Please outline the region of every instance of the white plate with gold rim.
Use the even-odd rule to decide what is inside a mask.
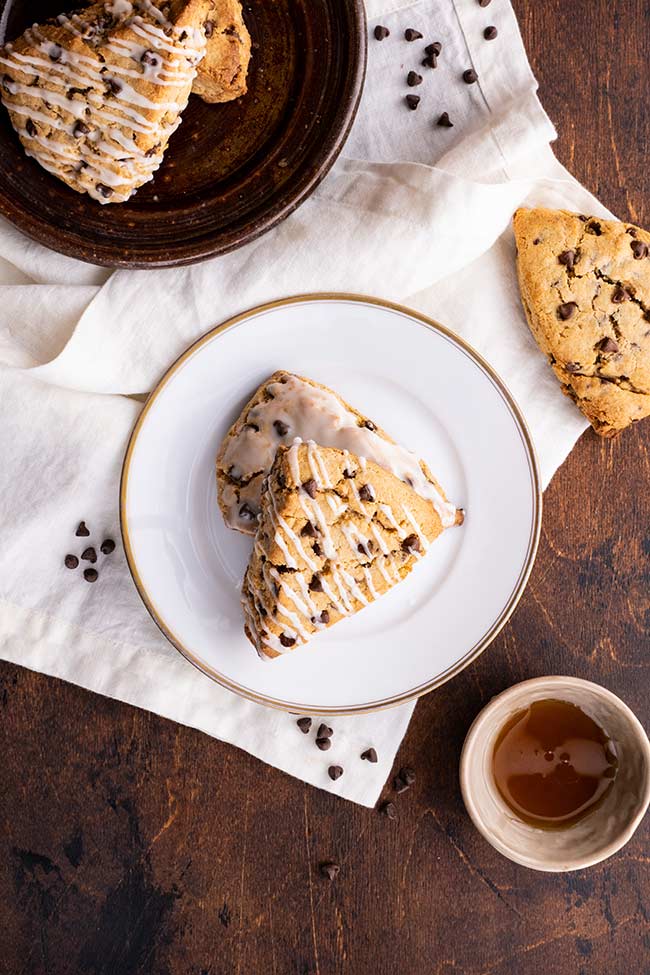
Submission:
[[[355,713],[387,707],[418,697],[454,676],[491,642],[514,610],[531,571],[539,537],[542,504],[539,471],[527,427],[507,388],[482,358],[448,330],[410,310],[381,301],[353,295],[313,295],[284,300],[251,310],[206,334],[173,364],[145,405],[126,452],[121,486],[121,517],[125,551],[138,590],[151,615],[174,646],[208,676],[248,699],[287,710],[315,714]],[[250,538],[226,528],[217,505],[214,460],[222,438],[258,385],[277,369],[287,369],[334,388],[342,397],[426,461],[452,501],[467,512],[464,525],[445,531],[406,579],[372,605],[319,635],[307,646],[270,662],[260,660],[243,633],[239,588],[252,545]]]

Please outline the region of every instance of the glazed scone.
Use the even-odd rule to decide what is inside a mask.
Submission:
[[[611,437],[635,421],[650,415],[650,233],[630,224],[582,216],[574,213],[544,209],[519,209],[513,218],[518,255],[517,263],[521,295],[531,331],[550,362],[566,394],[572,398],[600,436]]]
[[[344,451],[302,442],[279,447],[263,493],[260,523],[242,589],[246,633],[261,657],[274,658],[307,642],[314,634],[359,611],[406,577],[416,562],[424,557],[431,542],[444,530],[442,519],[431,500],[424,499],[397,477],[375,464]]]
[[[0,52],[0,95],[27,154],[76,191],[86,193],[102,204],[126,201],[140,186],[152,179],[161,162],[170,137],[179,125],[206,46],[205,27],[217,0],[177,0],[170,4],[155,5],[149,0],[114,0],[92,5],[78,13],[64,14],[42,25],[34,25]]]
[[[462,514],[447,498],[425,463],[410,451],[394,442],[383,430],[344,401],[332,390],[309,379],[284,371],[277,371],[259,387],[223,440],[217,458],[217,480],[219,504],[227,526],[248,534],[255,534],[260,506],[262,483],[270,470],[279,446],[291,444],[296,438],[306,441],[312,440],[322,446],[343,449],[374,462],[408,484],[423,497],[433,502],[445,527],[462,522]]]
[[[251,41],[249,33],[244,22],[240,0],[215,0],[215,8],[205,25],[207,42],[206,53],[199,67],[192,91],[208,103],[218,103],[230,101],[245,94],[247,90],[247,76],[251,53]]]

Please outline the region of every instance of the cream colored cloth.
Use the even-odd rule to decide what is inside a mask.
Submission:
[[[411,304],[450,326],[481,351],[508,383],[531,427],[546,484],[586,425],[582,417],[564,397],[526,328],[515,280],[511,215],[522,203],[541,203],[604,215],[608,213],[557,163],[548,144],[555,134],[538,101],[512,9],[506,0],[481,8],[475,0],[420,0],[414,3],[369,2],[370,30],[368,77],[362,105],[343,158],[311,198],[279,228],[233,254],[186,269],[112,273],[69,260],[32,243],[7,224],[0,224],[0,448],[0,503],[3,544],[0,548],[0,655],[6,659],[148,709],[232,743],[291,774],[357,802],[372,806],[378,797],[411,716],[412,704],[376,715],[336,720],[335,746],[324,756],[295,727],[295,718],[241,700],[200,675],[167,644],[149,618],[134,589],[120,548],[102,567],[101,585],[74,585],[60,564],[78,520],[85,518],[97,544],[106,534],[118,538],[118,483],[123,451],[141,405],[129,396],[148,392],[171,361],[202,332],[234,313],[281,296],[310,291],[356,291]],[[419,110],[411,113],[404,105],[405,73],[421,61],[423,44],[435,40],[444,44],[437,70],[424,69]],[[358,761],[359,753],[372,744],[380,756],[377,766]],[[347,773],[334,784],[326,776],[328,763],[343,764]],[[422,30],[424,41],[410,44],[402,38],[406,26]],[[479,84],[465,86],[460,75],[470,65],[479,73]],[[381,43],[371,37],[378,19],[392,30]],[[498,40],[487,43],[481,33],[490,22],[499,28]],[[451,114],[453,129],[434,125],[442,110]]]

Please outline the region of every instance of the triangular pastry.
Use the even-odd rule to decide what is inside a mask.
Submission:
[[[612,437],[631,423],[650,415],[650,233],[630,224],[547,209],[519,209],[514,218],[521,295],[531,331],[548,358],[566,394],[574,400],[599,435]]]
[[[161,164],[169,139],[180,123],[206,45],[205,26],[216,0],[193,0],[156,5],[149,0],[111,0],[30,28],[0,52],[0,95],[27,154],[78,192],[85,192],[101,203],[123,202],[150,179]]]
[[[261,657],[274,658],[305,643],[315,634],[362,609],[405,578],[444,527],[435,505],[378,465],[338,449],[319,447],[314,442],[279,447],[263,493],[259,526],[242,589],[246,633]]]

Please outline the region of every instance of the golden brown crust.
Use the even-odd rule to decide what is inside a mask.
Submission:
[[[247,90],[247,76],[251,53],[251,39],[244,21],[240,0],[215,0],[215,8],[208,18],[209,25],[207,32],[208,39],[205,57],[199,67],[192,91],[208,103],[218,103],[230,101],[245,94]]]

